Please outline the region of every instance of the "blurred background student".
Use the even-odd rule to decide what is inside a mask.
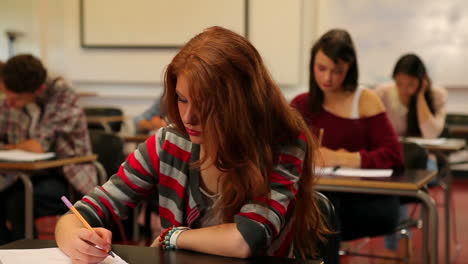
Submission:
[[[392,75],[394,82],[380,85],[375,90],[378,96],[382,99],[389,117],[396,131],[399,136],[409,136],[427,138],[436,138],[440,136],[444,128],[446,112],[447,91],[442,87],[433,85],[431,79],[428,75],[423,61],[416,54],[405,54],[398,59],[394,68]],[[385,238],[385,242],[386,248],[396,253],[398,249],[398,235],[392,235]],[[428,158],[427,170],[438,170],[436,155],[430,154]],[[400,211],[400,218],[407,218],[408,210],[407,205],[402,205]]]
[[[298,95],[292,100],[291,105],[299,111],[314,133],[318,135],[320,129],[325,129],[320,150],[323,159],[317,163],[326,166],[341,166],[357,168],[398,168],[403,166],[401,145],[393,128],[385,112],[383,104],[375,93],[358,85],[358,66],[355,48],[349,33],[340,29],[334,29],[325,33],[314,45],[311,52],[309,92]],[[394,196],[344,193],[326,193],[334,204],[337,211],[340,228],[340,235],[342,240],[349,240],[366,236],[380,235],[394,229],[398,223],[399,198]]]
[[[141,114],[135,117],[133,120],[136,134],[144,134],[154,132],[160,128],[167,125],[167,124],[163,118],[161,111],[161,97],[163,96],[158,96],[151,106],[147,109]]]
[[[433,84],[427,73],[426,68],[422,60],[416,54],[406,54],[399,58],[396,64],[392,75],[394,82],[381,85],[376,88],[377,95],[382,99],[389,117],[396,131],[399,136],[410,136],[428,138],[435,138],[439,137],[443,130],[445,122],[446,112],[447,91],[443,87],[431,85]]]

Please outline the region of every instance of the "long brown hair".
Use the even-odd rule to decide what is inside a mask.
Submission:
[[[426,79],[428,83],[428,87],[424,94],[425,99],[428,105],[429,109],[432,114],[435,114],[435,108],[433,100],[433,94],[432,89],[431,80],[428,75],[426,68],[422,60],[415,54],[409,54],[404,55],[399,58],[394,68],[392,76],[394,79],[400,73],[408,75],[418,79],[419,85],[418,89],[416,93],[410,97],[410,101],[408,107],[408,111],[406,123],[407,123],[407,128],[405,134],[407,136],[421,136],[421,130],[420,130],[417,112],[417,97],[419,92],[423,85],[424,79]]]
[[[309,67],[309,97],[311,112],[319,112],[323,103],[324,97],[323,93],[316,81],[314,73],[314,67],[316,54],[321,51],[328,57],[336,63],[341,60],[350,64],[350,66],[346,76],[343,82],[343,89],[346,91],[355,91],[358,83],[358,67],[356,51],[350,34],[346,30],[340,29],[331,29],[322,36],[320,38],[313,46],[311,50],[311,57]]]
[[[315,145],[314,140],[301,116],[289,106],[281,91],[271,78],[260,55],[253,45],[243,37],[229,30],[219,27],[211,27],[193,38],[182,48],[169,65],[165,74],[165,96],[168,118],[180,132],[186,134],[184,126],[178,111],[176,90],[177,76],[183,75],[189,81],[191,102],[196,106],[203,132],[204,141],[203,146],[210,160],[225,176],[220,181],[222,193],[215,209],[222,210],[223,222],[232,222],[234,216],[246,202],[260,196],[270,195],[269,178],[273,169],[278,148],[278,142],[285,143],[295,141],[302,132],[305,136],[308,146],[303,166],[303,174],[298,182],[299,188],[295,203],[294,220],[295,236],[294,243],[301,256],[312,256],[315,252],[314,243],[323,238],[326,230],[314,197],[313,186],[315,178],[313,160]]]

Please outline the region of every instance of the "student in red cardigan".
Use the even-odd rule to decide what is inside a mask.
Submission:
[[[320,149],[322,158],[319,162],[323,166],[341,166],[357,168],[398,168],[403,166],[402,150],[396,134],[388,118],[383,105],[378,96],[373,92],[358,85],[358,65],[355,49],[349,33],[344,30],[334,29],[324,34],[314,45],[311,52],[309,92],[299,95],[292,100],[291,105],[299,111],[313,132],[317,135],[320,129],[324,131]],[[345,193],[326,193],[335,205],[339,219],[341,240],[348,240],[365,236],[377,235],[392,230],[397,224],[398,218],[399,198],[394,196],[372,195]]]
[[[117,173],[105,184],[76,203],[76,208],[96,230],[96,234],[85,228],[74,214],[67,214],[60,219],[56,229],[57,246],[77,263],[95,263],[103,260],[107,255],[92,245],[99,245],[106,250],[110,250],[111,232],[103,228],[123,217],[145,197],[155,193],[159,195],[159,209],[163,231],[152,246],[168,249],[178,248],[225,256],[244,258],[256,255],[265,255],[307,257],[316,253],[317,244],[328,232],[321,217],[314,194],[314,164],[316,150],[312,135],[300,115],[289,106],[278,86],[273,82],[258,52],[248,40],[232,31],[219,27],[212,27],[191,39],[179,52],[168,66],[165,75],[165,86],[164,103],[170,125],[160,129],[128,157]]]

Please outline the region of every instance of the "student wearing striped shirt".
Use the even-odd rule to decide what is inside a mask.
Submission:
[[[85,228],[74,214],[67,214],[60,219],[56,229],[56,237],[59,247],[77,263],[97,263],[105,258],[106,254],[90,245],[97,245],[110,250],[111,232],[105,229],[109,224],[127,216],[128,211],[153,192],[157,192],[159,196],[159,209],[163,231],[151,246],[167,249],[179,248],[217,255],[244,258],[256,255],[270,255],[306,258],[315,255],[317,245],[328,232],[322,219],[313,193],[315,177],[313,166],[315,152],[314,141],[308,128],[298,113],[291,108],[270,76],[257,50],[243,37],[229,30],[213,26],[191,39],[174,58],[167,68],[164,79],[165,85],[164,103],[167,108],[167,116],[171,125],[160,129],[128,157],[117,173],[106,183],[76,203],[76,207],[91,225],[95,227],[96,234]]]

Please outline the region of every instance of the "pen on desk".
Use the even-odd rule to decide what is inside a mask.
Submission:
[[[321,147],[323,138],[324,130],[323,128],[320,128],[319,133],[318,141],[318,145],[319,149]]]
[[[62,196],[61,199],[65,204],[78,218],[84,225],[86,228],[96,233],[96,232],[87,222],[71,203],[65,196]],[[107,252],[110,256],[115,257],[114,252],[113,254],[112,250],[110,250]],[[98,245],[94,245],[98,248],[102,250],[104,250],[104,249],[98,246]]]
[[[339,168],[340,170],[340,166],[334,166],[332,170],[332,173],[335,173]]]

